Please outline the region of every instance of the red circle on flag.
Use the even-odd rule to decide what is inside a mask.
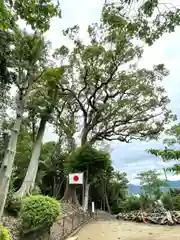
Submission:
[[[80,179],[79,178],[76,174],[73,179],[74,179],[75,183],[76,182]]]

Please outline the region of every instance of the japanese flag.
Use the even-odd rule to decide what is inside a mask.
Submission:
[[[71,173],[73,174],[69,174],[69,184],[83,184],[83,173]]]

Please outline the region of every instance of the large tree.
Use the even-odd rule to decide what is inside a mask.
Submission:
[[[15,77],[12,83],[16,85],[17,89],[16,106],[16,118],[14,122],[14,126],[12,127],[11,134],[9,141],[8,147],[4,157],[3,163],[1,164],[0,177],[0,189],[1,193],[0,200],[0,219],[2,216],[4,207],[8,191],[16,150],[17,141],[19,133],[27,98],[33,84],[39,77],[44,68],[45,61],[47,54],[46,49],[46,45],[42,36],[42,33],[49,29],[50,24],[50,20],[53,16],[57,16],[58,12],[58,7],[54,6],[49,0],[39,3],[39,1],[35,1],[27,3],[27,1],[1,1],[0,7],[2,8],[3,18],[7,18],[11,20],[8,24],[4,26],[1,21],[0,25],[4,27],[2,29],[10,29],[12,24],[14,27],[16,19],[23,19],[36,31],[30,35],[22,31],[16,26],[13,29],[13,45],[11,46],[12,52],[13,69],[15,73]],[[13,18],[10,18],[12,14]],[[40,75],[37,75],[38,72]]]
[[[79,33],[79,27],[75,26],[64,31],[64,34],[70,38],[73,42],[74,47],[72,51],[64,46],[64,51],[68,52],[67,59],[69,63],[69,67],[66,73],[66,80],[61,84],[62,90],[76,106],[77,110],[75,119],[80,138],[81,146],[87,142],[93,144],[98,141],[107,140],[107,141],[116,140],[123,142],[129,142],[134,139],[146,140],[158,137],[159,133],[164,130],[164,124],[168,122],[170,117],[172,117],[171,111],[166,108],[169,101],[164,88],[161,84],[163,77],[167,76],[168,72],[162,63],[152,69],[142,69],[138,67],[138,62],[143,53],[142,47],[134,45],[134,39],[137,35],[137,29],[139,29],[142,20],[141,15],[134,20],[120,15],[116,8],[110,5],[103,10],[102,21],[98,24],[94,24],[88,27],[89,44],[85,44],[80,38]],[[143,30],[144,36],[148,35],[148,28]],[[156,38],[150,35],[150,40],[154,41]],[[58,48],[55,54],[58,60]],[[142,32],[138,38],[143,39]],[[166,30],[162,28],[162,34]]]
[[[87,141],[93,143],[104,139],[109,140],[117,140],[127,142],[133,139],[138,139],[142,140],[147,139],[156,138],[163,129],[163,125],[169,118],[170,112],[166,107],[169,101],[164,89],[160,83],[168,73],[163,64],[160,64],[152,69],[141,69],[137,64],[142,55],[143,51],[142,47],[134,45],[134,39],[136,35],[137,25],[142,21],[139,16],[138,23],[134,22],[119,16],[115,28],[114,24],[116,17],[114,12],[114,20],[111,19],[112,15],[108,15],[107,10],[102,13],[105,15],[106,23],[102,22],[88,27],[89,40],[89,44],[86,44],[81,41],[78,32],[78,26],[65,30],[64,34],[69,36],[74,44],[74,49],[68,53],[68,60],[70,64],[66,77],[67,79],[66,83],[62,84],[62,89],[66,94],[70,96],[79,107],[78,115],[82,120],[78,122],[81,126],[81,145]]]

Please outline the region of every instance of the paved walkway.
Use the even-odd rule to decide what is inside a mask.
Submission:
[[[128,222],[120,221],[113,219],[109,219],[105,220],[99,220],[95,222],[92,222],[84,227],[77,235],[78,235],[78,240],[118,240],[116,239],[125,240],[176,240],[180,240],[180,227],[178,226],[171,227],[167,226],[150,225],[141,223]]]

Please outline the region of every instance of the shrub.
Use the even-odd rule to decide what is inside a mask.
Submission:
[[[174,210],[179,211],[180,211],[180,196],[173,196],[172,199]]]
[[[172,210],[172,203],[171,198],[168,192],[167,192],[163,193],[163,195],[161,197],[161,199],[165,208],[165,209],[170,210]]]
[[[0,226],[0,240],[10,240],[11,239],[10,236],[9,230],[1,225]]]
[[[166,194],[165,192],[161,198],[162,202],[163,202],[164,206],[167,210],[173,210],[180,211],[180,196],[170,195],[167,191]]]
[[[20,212],[20,217],[22,221],[22,226],[25,231],[25,229],[29,230],[38,227],[44,226],[51,227],[60,213],[60,205],[58,201],[50,197],[41,195],[32,195],[32,196],[22,199],[21,207]]]
[[[124,205],[125,211],[128,212],[138,210],[141,208],[140,198],[136,196],[128,196],[128,197],[125,202]]]

